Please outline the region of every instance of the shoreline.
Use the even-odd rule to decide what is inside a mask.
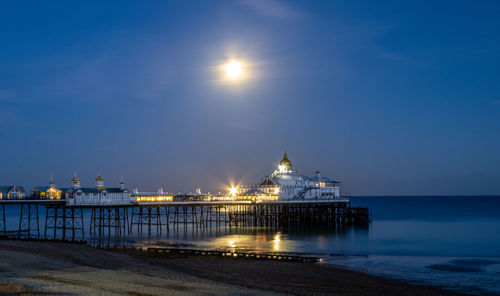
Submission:
[[[53,294],[94,295],[222,295],[235,294],[258,295],[460,295],[466,294],[423,285],[415,285],[396,280],[374,276],[359,272],[324,264],[292,262],[241,260],[219,257],[204,257],[181,255],[152,254],[131,249],[114,251],[96,248],[86,245],[55,242],[38,242],[7,240],[1,240],[0,245],[0,295],[49,295]]]

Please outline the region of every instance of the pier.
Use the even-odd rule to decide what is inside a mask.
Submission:
[[[213,227],[257,227],[273,229],[291,229],[303,226],[339,227],[349,225],[362,225],[370,222],[368,208],[351,207],[349,199],[305,201],[266,201],[262,202],[242,201],[181,201],[95,205],[67,205],[64,200],[27,200],[0,200],[0,235],[6,237],[58,239],[73,241],[79,239],[83,239],[87,236],[108,237],[113,236],[117,238],[131,234],[159,235],[163,232],[167,232],[179,227],[190,227],[194,229],[207,229]],[[20,211],[17,229],[8,231],[6,207],[17,205]],[[39,217],[42,212],[46,215]]]
[[[0,196],[0,235],[6,237],[54,239],[70,240],[108,237],[120,238],[130,235],[160,235],[165,232],[176,231],[181,227],[185,230],[189,228],[194,230],[259,228],[269,230],[323,229],[338,229],[351,225],[367,225],[370,221],[369,208],[351,207],[350,199],[342,195],[340,189],[340,181],[322,175],[317,169],[313,176],[302,175],[292,168],[292,163],[285,152],[283,157],[273,172],[267,175],[255,184],[247,185],[230,185],[225,193],[212,194],[202,193],[198,186],[195,193],[175,194],[166,193],[161,187],[155,192],[141,192],[136,188],[129,192],[122,179],[117,187],[105,187],[103,176],[96,176],[94,187],[82,187],[77,174],[72,178],[70,188],[58,187],[52,177],[48,186],[38,186],[34,188],[31,195],[25,195],[24,186],[3,186],[3,197]],[[19,207],[19,219],[16,223],[17,230],[7,223],[13,223],[12,219],[7,219],[6,208],[15,205]]]

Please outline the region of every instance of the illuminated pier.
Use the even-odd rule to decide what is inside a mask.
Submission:
[[[367,208],[352,208],[349,199],[342,196],[340,192],[340,182],[330,178],[320,176],[320,172],[316,171],[313,177],[301,175],[292,169],[292,163],[285,153],[276,170],[262,179],[255,185],[234,185],[229,187],[226,194],[204,194],[198,187],[195,193],[173,195],[166,192],[161,188],[156,192],[140,192],[136,189],[129,191],[122,179],[118,187],[105,187],[103,178],[99,175],[95,180],[95,187],[81,187],[79,178],[75,175],[69,188],[57,187],[52,177],[48,186],[36,186],[31,196],[25,195],[23,186],[1,186],[2,192],[0,196],[0,234],[22,237],[50,238],[68,240],[90,236],[120,237],[130,234],[160,234],[182,225],[186,228],[189,224],[194,229],[204,229],[214,227],[257,227],[275,229],[287,229],[301,227],[325,227],[333,228],[348,225],[369,223],[369,213]],[[19,222],[16,230],[7,231],[6,207],[17,204],[20,209]],[[42,220],[39,212],[45,213]]]

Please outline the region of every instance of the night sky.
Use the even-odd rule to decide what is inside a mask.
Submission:
[[[204,192],[222,191],[229,180],[251,184],[273,170],[286,150],[299,173],[310,175],[318,168],[323,175],[341,180],[343,191],[354,195],[500,194],[500,1],[291,1],[261,0],[223,1],[1,1],[0,9],[0,185],[19,184],[28,188],[49,183],[51,173],[58,186],[68,186],[75,171],[85,185],[92,185],[96,176],[101,173],[107,186],[117,185],[121,175],[129,187],[137,186],[142,190],[154,190],[161,185],[169,192],[192,191],[199,185]],[[232,59],[243,62],[244,78],[234,82],[222,80],[220,66]]]

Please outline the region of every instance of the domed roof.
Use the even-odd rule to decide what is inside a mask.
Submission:
[[[100,176],[99,175],[96,179],[96,181],[103,181],[103,178]]]
[[[75,177],[72,178],[72,182],[78,182],[81,180],[79,178],[75,176]]]
[[[287,154],[285,151],[283,158],[280,162],[280,165],[283,166],[292,166],[292,164],[290,160],[288,159]]]

